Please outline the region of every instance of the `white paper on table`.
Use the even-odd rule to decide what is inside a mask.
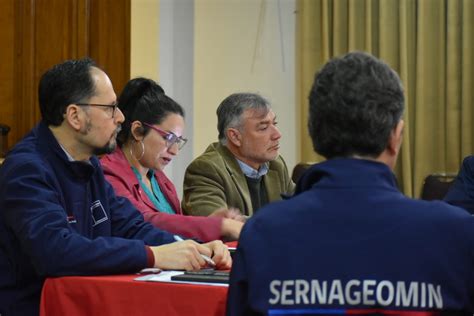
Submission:
[[[133,280],[140,281],[165,282],[173,283],[192,284],[218,286],[228,287],[228,284],[222,283],[203,282],[183,281],[179,281],[171,280],[171,277],[177,275],[184,274],[184,271],[179,271],[170,270],[166,271],[161,271],[160,273],[156,274],[149,274],[138,277]]]

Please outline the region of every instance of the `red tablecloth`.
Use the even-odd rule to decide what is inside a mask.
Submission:
[[[70,316],[81,315],[161,315],[171,316],[208,315],[216,316],[225,314],[226,299],[228,287],[169,283],[133,281],[139,275],[120,275],[118,276],[106,276],[88,277],[90,276],[50,278],[46,280],[42,291],[40,311],[40,315],[45,316],[66,315]]]

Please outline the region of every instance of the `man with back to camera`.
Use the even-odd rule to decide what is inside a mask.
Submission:
[[[291,199],[270,204],[262,209],[246,223],[241,233],[232,268],[226,315],[326,315],[330,314],[450,315],[471,315],[474,311],[474,219],[463,210],[438,201],[421,201],[405,197],[397,188],[393,170],[402,140],[404,99],[402,86],[399,77],[387,64],[366,53],[354,52],[329,61],[317,74],[309,98],[309,131],[315,151],[329,160],[310,167],[298,184],[295,195]]]
[[[279,142],[281,134],[277,127],[276,116],[267,100],[258,94],[250,93],[235,93],[223,100],[217,109],[219,142],[211,144],[202,155],[196,158],[187,168],[184,181],[182,206],[185,213],[192,215],[208,215],[220,208],[237,208],[245,215],[249,216],[262,206],[272,201],[281,200],[281,194],[292,193],[294,189],[294,184],[289,176],[287,167],[285,162],[279,154]]]
[[[45,278],[52,276],[132,273],[147,267],[190,270],[203,268],[206,264],[201,255],[213,256],[214,261],[222,268],[230,268],[231,263],[230,254],[221,241],[215,241],[202,245],[190,240],[174,242],[176,237],[145,222],[141,214],[124,198],[116,197],[112,188],[105,180],[96,155],[111,152],[115,147],[117,134],[125,117],[116,104],[116,97],[109,77],[89,59],[67,61],[53,67],[42,76],[39,86],[39,99],[42,121],[21,141],[8,154],[0,171],[0,315],[38,315],[41,289]]]

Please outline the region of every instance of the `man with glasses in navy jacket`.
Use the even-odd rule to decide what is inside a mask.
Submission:
[[[89,59],[67,61],[53,67],[42,76],[39,87],[39,99],[42,121],[21,141],[8,154],[0,171],[0,316],[38,314],[41,289],[45,278],[52,276],[132,273],[147,267],[155,267],[166,269],[196,270],[207,265],[202,255],[212,256],[218,267],[230,268],[231,263],[230,254],[220,240],[199,244],[190,240],[175,242],[179,237],[160,230],[145,222],[142,216],[127,199],[115,196],[113,188],[106,182],[96,155],[111,152],[116,146],[115,138],[124,119],[123,113],[116,107],[116,97],[109,77]]]

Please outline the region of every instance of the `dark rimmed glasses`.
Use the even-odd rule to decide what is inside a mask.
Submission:
[[[178,144],[178,149],[181,150],[186,143],[187,139],[182,137],[178,137],[178,136],[171,132],[167,132],[159,128],[147,123],[142,124],[154,130],[160,134],[165,140],[168,148],[172,147],[174,144]]]
[[[113,104],[106,104],[88,103],[75,103],[76,105],[81,106],[97,106],[111,108],[112,110],[112,116],[110,117],[114,118],[116,111],[118,107],[118,105],[117,103]]]

